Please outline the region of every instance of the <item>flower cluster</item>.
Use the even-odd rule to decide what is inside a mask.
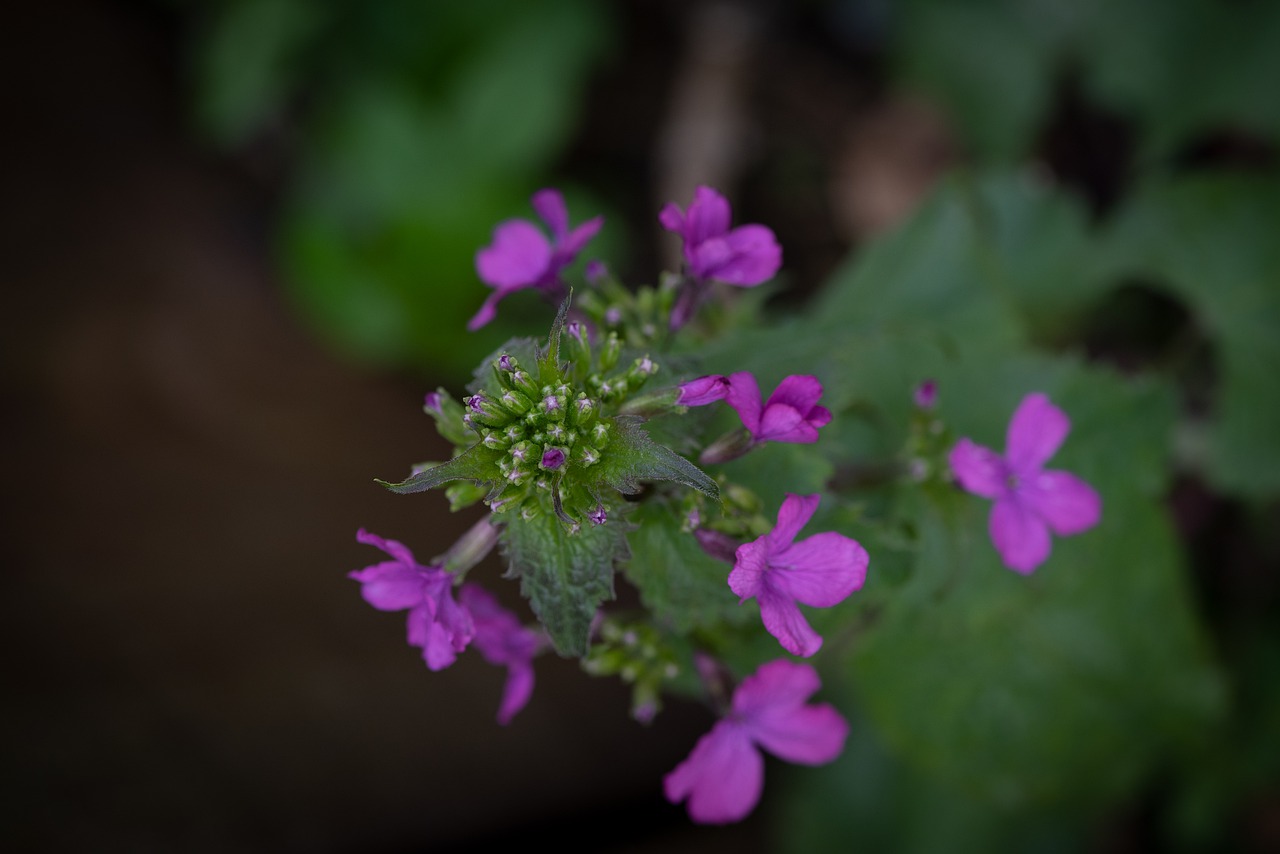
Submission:
[[[501,607],[490,595],[474,584],[463,585],[456,600],[452,594],[456,575],[445,569],[448,558],[435,565],[421,566],[407,547],[395,540],[384,539],[361,529],[357,534],[357,541],[379,548],[391,558],[348,574],[361,584],[362,597],[376,609],[386,611],[408,610],[407,643],[420,648],[428,668],[434,671],[449,667],[473,641],[488,661],[510,668],[498,719],[504,726],[527,703],[533,688],[532,660],[543,648],[539,634],[521,625],[515,615]],[[486,520],[479,523],[482,538],[493,529]],[[467,562],[478,560],[487,549],[482,547],[481,553],[467,555]]]
[[[683,264],[652,287],[627,290],[599,260],[587,264],[584,289],[571,293],[565,271],[602,227],[600,216],[572,228],[562,196],[552,189],[536,193],[531,204],[551,233],[518,218],[500,224],[476,257],[476,273],[492,290],[468,326],[475,331],[490,322],[506,295],[530,288],[560,304],[546,339],[513,339],[503,344],[458,400],[442,390],[427,394],[423,407],[455,450],[449,461],[417,466],[408,480],[385,485],[401,494],[443,487],[454,509],[484,503],[490,512],[443,555],[424,566],[400,543],[360,531],[357,539],[380,549],[391,559],[351,572],[367,602],[381,610],[408,611],[408,639],[434,671],[448,666],[471,645],[508,675],[497,719],[507,724],[530,699],[534,683],[533,659],[546,648],[580,659],[590,675],[618,677],[633,687],[633,717],[647,725],[660,710],[664,692],[689,692],[691,671],[721,718],[665,780],[665,795],[699,822],[722,823],[744,818],[762,797],[764,752],[801,765],[831,762],[843,748],[849,725],[832,706],[808,702],[821,685],[813,667],[790,659],[743,661],[732,646],[745,630],[799,658],[813,658],[825,645],[802,608],[822,608],[833,623],[849,612],[844,604],[866,583],[870,559],[861,543],[840,529],[799,536],[818,515],[849,530],[865,523],[834,482],[786,493],[787,466],[752,475],[748,453],[769,469],[773,444],[816,445],[834,417],[815,374],[784,375],[766,399],[756,375],[740,364],[701,365],[699,344],[718,330],[714,320],[698,325],[698,312],[713,294],[732,300],[732,288],[759,286],[778,273],[782,252],[770,228],[755,223],[733,227],[729,202],[709,187],[698,187],[687,210],[668,203],[658,221],[682,239]],[[1012,419],[1003,456],[963,438],[952,444],[941,418],[937,384],[930,380],[915,389],[907,468],[911,485],[955,492],[955,485],[994,501],[989,532],[1008,566],[1029,573],[1049,557],[1049,534],[1075,534],[1098,523],[1101,503],[1093,490],[1076,476],[1043,468],[1069,432],[1067,417],[1041,393],[1026,397]],[[499,543],[542,629],[530,629],[483,588],[463,578]],[[617,572],[639,589],[642,610],[607,610]],[[730,660],[747,673],[734,690]],[[723,402],[738,418],[707,407]]]

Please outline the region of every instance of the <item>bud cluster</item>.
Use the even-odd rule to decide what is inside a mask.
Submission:
[[[616,336],[609,336],[598,354],[601,369],[575,383],[571,375],[561,375],[541,384],[512,354],[501,354],[492,364],[494,383],[461,401],[461,423],[478,437],[480,446],[499,453],[495,462],[499,484],[487,501],[493,511],[503,513],[517,510],[528,520],[554,505],[557,515],[566,516],[561,500],[574,497],[574,516],[601,525],[608,517],[604,507],[589,497],[576,495],[573,475],[597,465],[611,442],[612,420],[601,409],[612,409],[657,371],[657,365],[647,356],[637,358],[629,369],[606,376],[606,370],[617,366],[619,346]],[[586,333],[566,329],[569,347],[586,351],[574,356],[591,358]]]
[[[617,675],[633,686],[632,717],[643,723],[648,723],[661,708],[660,696],[663,684],[679,675],[680,670],[674,654],[663,641],[659,632],[647,621],[624,624],[607,618],[601,624],[597,643],[593,645],[583,663],[583,667],[589,674],[598,676]]]

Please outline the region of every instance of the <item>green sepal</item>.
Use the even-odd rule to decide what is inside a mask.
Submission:
[[[665,446],[652,441],[641,425],[639,417],[618,416],[610,420],[612,427],[608,446],[599,464],[588,470],[587,475],[596,485],[610,487],[624,494],[634,494],[640,491],[640,481],[647,480],[673,481],[701,492],[714,500],[719,501],[719,487],[711,478],[695,465]]]
[[[554,384],[561,381],[560,352],[560,336],[566,321],[567,313],[572,297],[572,291],[562,302],[549,332],[547,350],[538,352],[538,363],[539,381],[545,384]]]
[[[498,483],[498,470],[496,464],[501,452],[477,444],[450,460],[417,473],[402,482],[396,483],[375,479],[378,483],[399,494],[409,494],[425,491],[445,483],[457,480],[470,480],[477,483]]]
[[[521,593],[526,597],[559,654],[565,657],[582,657],[590,645],[591,627],[601,602],[614,597],[613,580],[615,564],[628,556],[626,541],[618,524],[588,525],[573,533],[566,529],[554,513],[546,512],[527,520],[513,513],[501,534],[502,550],[509,562],[508,577],[521,579]]]

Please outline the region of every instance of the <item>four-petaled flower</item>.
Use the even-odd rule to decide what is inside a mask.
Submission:
[[[497,303],[510,293],[527,288],[538,288],[558,297],[561,290],[560,271],[570,263],[600,229],[604,219],[598,216],[570,230],[567,210],[561,193],[553,189],[543,189],[532,196],[531,204],[535,211],[551,230],[553,239],[549,241],[543,232],[532,222],[522,219],[508,220],[498,225],[493,232],[493,243],[477,252],[475,263],[479,278],[494,289],[475,316],[468,322],[468,329],[473,331],[487,324],[495,317]]]
[[[950,467],[962,487],[973,494],[996,500],[989,517],[989,531],[994,545],[1006,565],[1022,574],[1030,573],[1047,558],[1051,550],[1050,531],[1060,536],[1079,533],[1095,525],[1100,520],[1101,502],[1097,492],[1081,479],[1065,471],[1043,470],[1044,463],[1057,451],[1071,428],[1069,418],[1042,393],[1031,393],[1022,400],[1009,423],[1004,456],[964,438],[949,452]]]
[[[459,599],[472,616],[475,624],[474,644],[489,663],[509,668],[497,721],[504,726],[527,704],[534,686],[533,659],[541,649],[541,640],[538,633],[525,627],[513,613],[503,608],[491,594],[475,584],[467,583],[459,590]]]
[[[357,541],[378,547],[393,559],[349,573],[349,577],[362,583],[362,597],[375,608],[386,611],[408,610],[408,643],[421,648],[426,665],[435,672],[451,665],[476,634],[471,614],[454,600],[451,590],[454,575],[438,567],[420,565],[407,547],[397,541],[383,539],[362,529],[357,532]]]
[[[840,603],[864,583],[869,560],[866,551],[854,540],[836,532],[821,533],[796,543],[795,537],[813,515],[820,501],[820,495],[801,496],[788,493],[779,510],[776,527],[770,533],[737,548],[735,565],[728,578],[730,589],[744,601],[757,598],[765,628],[792,654],[804,657],[813,655],[822,646],[822,638],[813,630],[799,610],[797,603],[818,607],[830,607]]]
[[[832,415],[830,411],[817,403],[822,394],[822,385],[815,377],[807,375],[793,375],[785,378],[762,406],[761,395],[757,382],[752,374],[744,371],[730,375],[727,402],[737,412],[756,445],[766,441],[798,443],[812,443],[817,441],[819,428],[830,422]]]
[[[809,705],[805,702],[821,687],[819,678],[811,666],[786,660],[776,660],[762,665],[755,674],[744,679],[734,692],[730,712],[698,741],[690,755],[663,779],[666,797],[674,804],[687,799],[690,818],[701,823],[726,823],[740,820],[752,811],[760,797],[763,785],[763,759],[760,749],[792,763],[816,765],[833,761],[843,750],[849,723],[829,704]]]
[[[665,229],[679,234],[683,240],[683,251],[689,275],[699,281],[715,280],[738,286],[755,286],[773,277],[781,265],[781,250],[771,229],[759,224],[744,225],[730,229],[731,213],[728,201],[713,189],[699,185],[687,213],[674,203],[669,203],[660,211],[659,220]]]

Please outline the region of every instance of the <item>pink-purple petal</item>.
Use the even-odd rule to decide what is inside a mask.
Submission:
[[[803,414],[786,404],[774,404],[765,407],[761,418],[759,427],[754,433],[754,438],[758,441],[770,441],[803,444],[811,444],[818,440],[818,430],[804,418]]]
[[[684,214],[680,207],[675,203],[667,203],[661,210],[659,214],[659,222],[666,230],[678,233],[683,237],[683,232],[685,220]]]
[[[516,289],[496,290],[489,295],[475,315],[469,320],[467,327],[469,331],[475,331],[490,323],[497,315],[497,305],[502,298]]]
[[[749,731],[756,743],[766,751],[789,762],[810,765],[823,764],[834,760],[842,752],[849,729],[847,721],[831,705],[823,705],[767,709],[749,722]]]
[[[724,235],[729,229],[731,213],[728,201],[714,189],[706,186],[700,186],[696,188],[693,200],[688,209],[683,231],[687,244],[699,244],[713,237]]]
[[[423,601],[425,584],[424,577],[418,569],[398,562],[384,562],[348,573],[348,577],[361,582],[361,594],[367,603],[380,611],[397,611],[414,607]]]
[[[694,379],[680,385],[678,391],[677,404],[685,406],[701,406],[724,400],[728,394],[730,387],[728,378],[720,375],[709,375]]]
[[[1047,396],[1042,393],[1032,393],[1023,398],[1011,420],[1007,432],[1005,457],[1010,467],[1018,474],[1027,474],[1040,468],[1059,448],[1070,430],[1070,421],[1063,411],[1050,402]]]
[[[810,521],[820,503],[820,494],[802,495],[787,493],[778,511],[775,527],[765,538],[771,552],[776,552],[790,545],[804,526]]]
[[[408,548],[398,541],[384,538],[366,531],[362,528],[357,531],[357,541],[363,544],[372,545],[378,548],[396,560],[410,566],[416,566],[417,562],[412,553]]]
[[[493,243],[477,252],[475,261],[477,272],[481,280],[494,287],[502,289],[513,289],[533,284],[539,280],[547,270],[552,258],[552,247],[544,234],[533,224],[525,220],[509,220],[496,227],[493,233]]]
[[[1043,519],[1054,533],[1060,536],[1076,534],[1093,527],[1100,520],[1101,500],[1098,494],[1091,486],[1075,475],[1064,471],[1051,470],[1039,472],[1021,483],[1017,492],[1019,500]]]
[[[950,452],[949,459],[951,470],[962,487],[968,492],[987,498],[998,498],[1008,490],[1009,469],[1002,456],[987,448],[976,444],[966,438],[962,438]]]
[[[504,726],[510,723],[514,716],[527,705],[534,687],[534,671],[532,665],[527,662],[511,662],[508,666],[508,672],[497,717],[498,723]]]
[[[545,188],[535,193],[531,198],[530,203],[535,212],[549,227],[557,243],[562,242],[568,234],[569,228],[568,212],[562,195],[558,190],[551,188]]]
[[[778,404],[784,404],[793,408],[803,415],[807,415],[820,399],[823,392],[823,387],[816,377],[809,375],[790,375],[783,379],[765,404],[766,408]]]
[[[752,373],[743,371],[732,374],[728,377],[729,385],[726,401],[737,413],[748,431],[755,435],[760,426],[761,409],[762,403],[758,385]]]
[[[744,225],[730,231],[719,241],[724,245],[719,258],[705,260],[705,276],[731,285],[750,287],[758,285],[774,277],[782,264],[782,251],[775,238],[772,230],[762,225]]]
[[[744,720],[751,720],[779,709],[791,709],[801,707],[821,686],[819,676],[811,666],[784,659],[776,659],[760,666],[753,675],[744,678],[734,693],[732,703],[733,711]]]
[[[735,721],[722,720],[698,741],[690,755],[663,779],[666,798],[674,804],[686,800],[690,817],[697,823],[722,824],[740,820],[750,813],[759,801],[763,785],[763,757],[754,746],[743,726]]]
[[[802,604],[818,607],[831,607],[841,602],[863,585],[869,560],[866,552],[859,543],[837,532],[824,532],[795,543],[783,552],[771,557],[771,582],[782,592]]]
[[[758,595],[762,588],[764,574],[768,568],[767,564],[768,550],[764,536],[755,541],[738,546],[735,555],[735,564],[728,577],[728,586],[743,602]]]
[[[1051,546],[1048,526],[1035,512],[1018,500],[1016,496],[1009,495],[998,499],[993,506],[989,520],[989,532],[996,549],[1007,566],[1023,574],[1030,573],[1048,558]]]
[[[773,589],[767,576],[756,599],[759,603],[763,625],[769,633],[777,639],[784,649],[796,656],[803,657],[813,656],[821,647],[823,640],[812,628],[801,613],[797,604],[784,593]]]
[[[559,266],[565,266],[572,262],[590,240],[596,236],[603,226],[604,220],[603,216],[596,216],[573,229],[556,247],[555,256]]]

